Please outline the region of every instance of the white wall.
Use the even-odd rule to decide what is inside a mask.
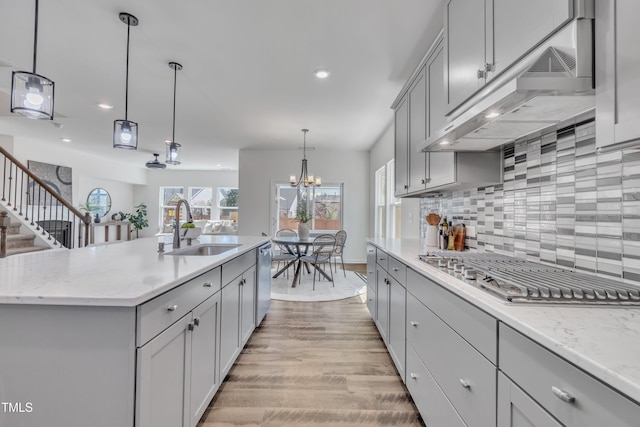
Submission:
[[[347,263],[366,262],[366,249],[365,242],[369,227],[369,153],[365,151],[332,151],[314,150],[307,153],[309,173],[321,177],[324,183],[344,183],[344,210],[343,227],[348,234],[344,257]],[[302,156],[301,150],[240,150],[239,165],[239,234],[258,235],[263,232],[270,233],[270,228],[272,201],[270,196],[274,183],[288,183],[289,175],[295,173],[299,178]]]
[[[200,171],[178,170],[166,170],[149,170],[148,172],[146,185],[136,185],[134,191],[134,206],[144,201],[148,207],[148,213],[149,227],[140,232],[140,237],[152,236],[158,232],[159,224],[159,190],[161,186],[173,186],[192,187],[212,187],[215,195],[218,187],[238,187],[238,171]]]
[[[381,167],[394,158],[394,147],[395,141],[394,137],[395,129],[394,124],[392,121],[387,129],[376,142],[370,151],[369,192],[370,196],[369,211],[369,224],[368,235],[373,236],[375,232],[375,172]],[[402,224],[401,235],[402,238],[418,238],[420,230],[420,207],[419,198],[402,198],[401,219]]]

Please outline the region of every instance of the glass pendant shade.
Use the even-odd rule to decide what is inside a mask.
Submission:
[[[126,120],[114,120],[113,144],[114,148],[128,149],[137,150],[138,136],[138,124],[134,122]]]
[[[179,149],[182,145],[174,142],[166,143],[166,159],[165,161],[167,164],[178,165],[181,163],[180,158],[180,153]]]
[[[49,120],[53,120],[54,96],[54,82],[43,76],[24,71],[12,72],[12,87],[11,112],[33,119]]]

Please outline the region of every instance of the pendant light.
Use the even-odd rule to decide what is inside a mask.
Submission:
[[[158,156],[159,158],[159,154],[155,153],[154,152],[155,159],[151,161],[146,162],[145,166],[148,168],[153,169],[165,169],[167,165],[159,161]]]
[[[304,135],[303,150],[303,155],[301,173],[300,177],[296,182],[296,178],[295,174],[290,174],[290,183],[292,187],[298,187],[302,184],[304,187],[315,186],[321,186],[321,177],[316,177],[314,181],[314,175],[308,175],[306,153],[306,134],[310,131],[307,129],[301,129]]]
[[[10,111],[24,117],[43,120],[53,120],[54,110],[54,82],[46,77],[36,74],[37,53],[38,21],[39,1],[35,0],[35,15],[34,36],[33,59],[33,72],[21,71],[14,71],[12,74],[12,82]]]
[[[123,12],[119,14],[119,20],[127,25],[127,50],[126,65],[125,108],[125,116],[124,120],[114,120],[113,144],[114,148],[129,149],[137,150],[138,136],[138,124],[128,120],[128,91],[129,69],[129,56],[130,30],[131,26],[137,26],[139,22],[137,18],[130,14]]]
[[[171,141],[166,143],[166,159],[165,161],[167,164],[178,165],[180,164],[180,154],[179,149],[182,145],[175,142],[175,126],[176,104],[176,94],[177,72],[183,68],[181,64],[174,62],[169,62],[168,66],[174,70],[174,78],[173,101],[173,118],[172,137]]]

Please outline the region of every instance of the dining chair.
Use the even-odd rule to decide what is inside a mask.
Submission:
[[[346,272],[344,266],[343,252],[347,237],[347,232],[344,230],[339,230],[335,235],[336,239],[336,243],[334,251],[332,255],[334,262],[334,268],[337,274],[337,258],[340,257],[343,271],[345,278],[346,276]]]
[[[315,284],[317,271],[320,267],[329,264],[329,270],[332,283],[333,281],[333,272],[331,266],[331,261],[332,255],[335,249],[336,241],[336,236],[329,234],[323,234],[318,236],[313,240],[312,251],[309,255],[302,256],[300,260],[314,266],[313,286],[313,290],[315,290]],[[324,267],[323,269],[326,275],[326,270]],[[335,288],[335,283],[332,284]]]
[[[297,259],[297,255],[289,251],[285,245],[278,244],[274,245],[274,249],[272,255],[272,262],[276,262],[276,264],[278,271],[280,267],[280,262],[288,263]],[[275,237],[297,237],[296,231],[289,229],[281,229],[276,232]],[[289,269],[287,269],[287,279],[289,276]]]

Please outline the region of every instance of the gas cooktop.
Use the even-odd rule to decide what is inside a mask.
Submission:
[[[441,251],[418,256],[420,260],[464,281],[487,291],[507,302],[520,303],[622,305],[640,305],[640,287],[615,280],[591,275],[556,266],[552,266],[497,254]]]

